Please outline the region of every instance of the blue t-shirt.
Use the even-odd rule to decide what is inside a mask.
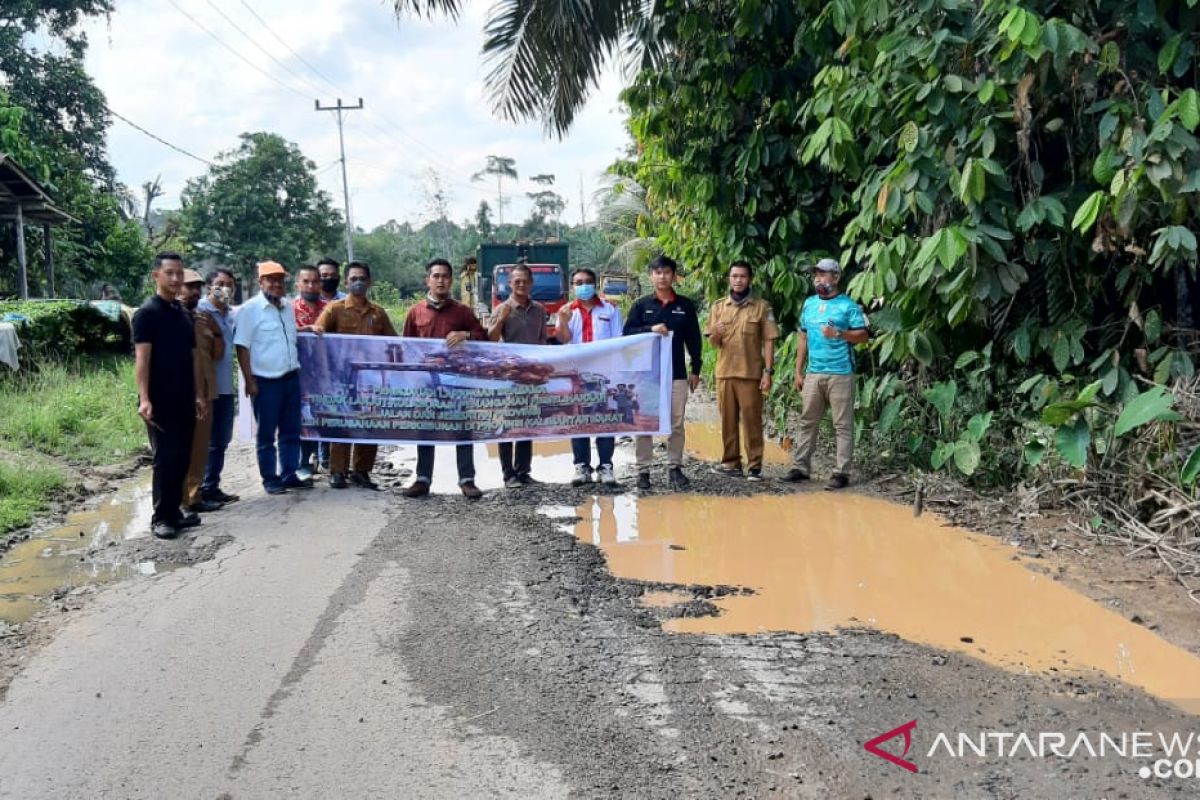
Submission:
[[[800,329],[807,334],[808,354],[807,373],[843,375],[854,373],[854,361],[851,344],[841,339],[827,339],[821,329],[829,322],[841,331],[868,328],[868,321],[856,302],[844,294],[839,294],[827,301],[815,295],[808,298],[802,309]]]

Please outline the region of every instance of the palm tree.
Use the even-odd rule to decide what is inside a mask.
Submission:
[[[614,238],[621,241],[610,256],[609,263],[620,266],[623,270],[631,272],[641,268],[658,252],[657,241],[653,236],[647,234],[653,229],[654,219],[646,201],[646,190],[632,178],[610,174],[602,178],[601,185],[594,195],[598,208],[597,220],[600,226]]]
[[[573,3],[553,2],[549,0],[495,0],[485,26],[484,61],[488,69],[486,80],[495,112],[510,120],[540,119],[547,130],[562,138],[598,83],[601,71],[615,55],[622,55],[626,76],[660,63],[664,49],[658,35],[665,0],[589,0]],[[392,0],[397,15],[442,16],[458,19],[464,0]]]
[[[508,178],[514,180],[518,180],[518,174],[515,168],[515,158],[504,156],[488,155],[486,167],[472,175],[472,181],[478,181],[490,175],[495,175],[497,181],[498,203],[497,207],[498,221],[498,226],[503,226],[503,209],[505,201],[502,192],[502,178]]]

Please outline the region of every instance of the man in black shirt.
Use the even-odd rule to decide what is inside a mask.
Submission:
[[[177,299],[183,289],[184,268],[181,256],[165,251],[155,257],[152,275],[157,291],[135,313],[132,324],[139,400],[138,413],[146,423],[153,451],[153,534],[160,538],[174,538],[182,528],[199,523],[196,516],[185,518],[180,510],[184,479],[188,469],[195,421],[206,412],[206,401],[197,397],[193,359],[194,337],[191,321]]]
[[[673,333],[672,354],[671,432],[668,441],[668,480],[672,489],[684,489],[691,483],[682,470],[684,446],[684,423],[688,393],[698,387],[702,360],[701,334],[696,308],[690,299],[676,294],[672,288],[677,276],[677,263],[667,256],[658,256],[649,265],[655,293],[638,299],[631,308],[623,330],[624,335],[652,332],[666,336]],[[640,435],[635,443],[638,474],[637,485],[638,489],[649,489],[652,458],[652,437]],[[690,363],[690,375],[684,360],[685,347]]]

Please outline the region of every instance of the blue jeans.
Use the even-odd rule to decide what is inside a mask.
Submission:
[[[220,480],[224,465],[226,451],[232,437],[235,414],[235,397],[231,394],[221,394],[212,403],[211,412],[213,416],[206,468],[201,486],[201,497],[213,494],[220,489]]]
[[[314,465],[324,469],[328,469],[330,461],[330,442],[314,440],[301,440],[301,466],[307,466],[312,459],[313,455],[317,454],[317,460]]]
[[[591,468],[591,440],[587,438],[573,438],[571,441],[573,453],[573,461],[576,466],[582,465]],[[615,447],[615,437],[597,437],[595,440],[599,466],[612,466]]]
[[[277,378],[255,377],[259,392],[253,400],[253,406],[258,425],[256,438],[258,466],[264,487],[271,488],[295,480],[295,474],[300,464],[301,396],[298,370]],[[278,465],[276,461],[276,440],[278,436]]]

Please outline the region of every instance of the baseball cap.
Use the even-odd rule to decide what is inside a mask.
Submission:
[[[199,283],[204,283],[204,278],[197,271],[190,269],[185,269],[183,281],[184,284]]]
[[[257,263],[257,277],[260,278],[271,275],[280,275],[287,276],[287,272],[283,266],[277,262],[273,261],[266,261]]]
[[[829,258],[823,258],[811,267],[811,271],[815,271],[839,273],[842,271],[840,265],[835,259]]]

